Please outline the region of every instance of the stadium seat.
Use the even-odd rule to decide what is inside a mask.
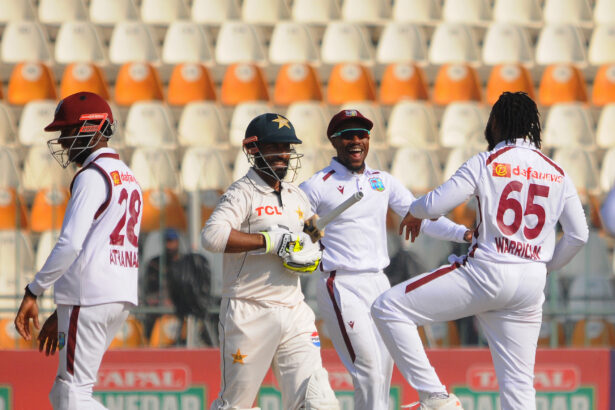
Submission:
[[[608,148],[615,147],[615,131],[615,101],[603,107],[601,111],[597,126],[596,135],[596,140],[599,147],[604,148]]]
[[[327,89],[327,100],[329,104],[338,105],[351,101],[376,101],[376,95],[375,84],[370,71],[363,65],[352,63],[341,63],[334,66],[329,77]]]
[[[55,100],[57,96],[55,88],[55,80],[52,71],[43,63],[29,62],[16,64],[13,68],[9,81],[7,93],[7,102],[13,105],[23,105],[31,101],[40,100]]]
[[[374,144],[386,144],[386,130],[383,124],[385,124],[381,106],[375,102],[364,100],[357,100],[355,101],[349,101],[340,106],[340,110],[350,110],[354,109],[360,111],[363,115],[371,120],[373,124],[370,134],[370,139],[371,147],[374,148]]]
[[[177,20],[188,18],[188,10],[184,1],[185,0],[167,0],[163,1],[157,0],[141,0],[140,13],[141,19],[144,23],[156,25],[168,25]]]
[[[578,147],[561,147],[556,150],[553,155],[553,160],[565,170],[567,175],[571,178],[576,188],[583,203],[587,203],[592,195],[596,195],[600,191],[599,180],[596,161],[592,153]]]
[[[320,80],[316,69],[308,64],[302,63],[290,63],[283,66],[278,72],[275,83],[273,100],[274,104],[285,106],[296,102],[307,101],[321,101],[323,97]]]
[[[230,125],[229,138],[231,146],[242,147],[242,142],[245,136],[245,132],[248,125],[253,118],[263,113],[271,112],[271,108],[269,104],[263,101],[256,101],[252,102],[247,102],[238,104],[233,111]]]
[[[161,189],[165,188],[178,190],[180,181],[177,174],[178,164],[173,153],[161,148],[151,147],[138,147],[133,152],[130,162],[130,166],[142,190]]]
[[[510,23],[496,23],[490,25],[485,36],[482,51],[482,59],[485,65],[496,65],[506,63],[514,63],[523,64],[528,66],[533,64],[533,52],[531,48],[529,36],[523,27]]]
[[[593,12],[593,19],[596,24],[615,23],[615,0],[596,0]]]
[[[540,104],[547,106],[559,103],[579,101],[580,102],[587,102],[588,99],[585,81],[582,73],[576,66],[565,64],[555,64],[549,66],[544,70],[539,87],[538,99]]]
[[[245,154],[242,150],[238,150],[233,163],[232,170],[232,180],[236,180],[244,176],[250,168],[250,164]]]
[[[549,24],[544,26],[540,33],[536,44],[535,57],[536,64],[545,65],[566,63],[584,66],[587,62],[583,36],[579,28],[569,24]]]
[[[171,113],[168,108],[162,102],[154,101],[141,101],[133,104],[130,108],[127,115],[124,133],[126,145],[134,147],[141,146],[149,146],[172,149],[176,147],[176,140]]]
[[[599,25],[593,30],[588,50],[588,60],[591,65],[598,66],[605,64],[610,64],[615,63],[615,21],[614,23]]]
[[[367,31],[363,26],[353,23],[341,21],[333,21],[328,24],[323,35],[321,50],[322,62],[328,64],[349,63],[351,62],[356,63],[369,64],[373,63],[373,49]]]
[[[37,341],[34,336],[30,341],[26,341],[17,331],[14,324],[14,317],[0,317],[0,350],[11,350],[16,349],[20,350],[29,349],[34,349],[37,345]],[[35,334],[35,330],[32,322],[28,323],[31,335]]]
[[[473,33],[469,27],[459,23],[441,23],[436,28],[432,36],[428,54],[430,63],[436,65],[451,63],[461,63],[480,64],[480,55],[477,41]]]
[[[228,130],[226,124],[226,119],[222,109],[215,103],[211,101],[194,101],[186,104],[181,114],[178,125],[178,141],[181,146],[198,146],[209,147],[223,145],[228,141]]]
[[[224,153],[210,146],[201,146],[197,147],[191,147],[186,150],[183,157],[181,165],[181,179],[184,190],[188,192],[207,190],[214,190],[223,191],[231,184],[230,172],[224,160]]]
[[[36,16],[35,8],[31,0],[0,0],[0,23],[5,24],[14,21],[28,20],[27,21],[35,20]]]
[[[269,61],[274,64],[299,63],[317,63],[319,60],[319,55],[316,43],[308,25],[303,23],[288,21],[280,21],[275,26],[272,33],[269,48]]]
[[[110,100],[109,88],[104,71],[96,65],[91,63],[75,63],[65,66],[60,86],[60,98],[64,98],[77,92],[83,91],[87,91],[95,93],[99,95],[106,100]]]
[[[493,67],[487,83],[486,92],[486,99],[488,104],[493,105],[498,99],[501,94],[506,91],[511,92],[516,92],[521,91],[527,93],[530,98],[535,99],[535,94],[533,82],[531,75],[528,69],[519,64],[504,64]]]
[[[69,188],[74,172],[70,167],[66,169],[62,169],[56,161],[50,154],[47,145],[34,145],[29,148],[24,161],[24,167],[22,177],[22,187],[25,191],[36,192],[43,188],[50,187],[64,187]]]
[[[487,114],[482,106],[474,102],[456,102],[448,105],[445,110],[442,116],[440,128],[440,145],[449,148],[465,146],[469,145],[473,141],[482,141],[487,118]]]
[[[43,188],[37,192],[32,205],[31,214],[31,230],[35,232],[42,232],[50,230],[61,230],[63,220],[70,194],[67,188]]]
[[[76,21],[82,21],[87,19],[87,15],[85,6],[82,0],[39,0],[38,11],[38,16],[41,23],[58,25],[65,22]]]
[[[588,298],[607,299],[612,289],[608,286],[601,290],[596,286],[586,286],[585,279],[582,283],[572,284],[573,281],[582,279],[588,277],[587,281],[593,281],[594,276],[610,277],[611,273],[611,262],[608,252],[609,245],[603,235],[597,230],[592,228],[589,231],[588,239],[586,243],[577,254],[573,257],[571,261],[557,272],[560,278],[568,283],[568,302],[573,299],[582,301]],[[590,295],[585,296],[586,289],[590,289]],[[603,291],[607,294],[595,293],[597,288],[599,292]]]
[[[20,171],[17,151],[15,148],[4,146],[0,144],[0,187],[5,188],[13,188],[18,189],[21,185],[21,175]]]
[[[38,271],[41,269],[49,256],[58,239],[60,234],[60,230],[49,230],[41,233],[37,242],[36,248],[35,261],[35,270]]]
[[[453,320],[448,322],[438,322],[427,325],[421,326],[418,329],[419,335],[424,345],[431,349],[436,348],[442,348],[459,347],[461,344],[457,325]]]
[[[293,0],[291,12],[293,21],[315,24],[320,24],[325,25],[330,21],[338,19],[340,15],[340,11],[336,0]]]
[[[380,93],[380,103],[387,105],[392,105],[406,99],[417,100],[426,100],[429,98],[428,93],[428,86],[425,74],[421,67],[411,63],[395,63],[387,66],[381,80]]]
[[[158,348],[172,346],[179,342],[179,339],[185,339],[186,335],[186,324],[184,320],[183,325],[175,315],[162,315],[156,319],[151,332],[149,346]]]
[[[146,342],[144,334],[143,325],[140,321],[133,316],[129,316],[122,324],[111,343],[108,349],[129,348],[138,348],[146,345]]]
[[[34,269],[33,262],[34,260],[31,241],[29,234],[22,230],[0,230],[0,259],[2,262],[0,265],[0,297],[0,309],[5,309],[10,312],[16,312],[21,302],[21,296],[26,285],[32,280],[34,273]]]
[[[241,11],[241,20],[252,24],[273,25],[279,21],[289,19],[290,13],[285,0],[243,0]]]
[[[446,105],[458,101],[482,101],[480,82],[477,71],[472,66],[465,64],[445,64],[440,67],[435,81],[432,98],[434,103],[442,105]]]
[[[436,156],[433,151],[412,147],[404,147],[396,150],[391,167],[391,174],[396,178],[417,197],[425,193],[438,186],[441,182],[441,176],[440,165]]]
[[[592,10],[587,0],[545,0],[543,8],[543,18],[546,24],[557,23],[566,23],[573,24],[577,26],[585,26],[590,27],[592,24]]]
[[[440,21],[441,15],[440,2],[436,0],[397,0],[393,2],[392,14],[393,20],[403,22],[410,22],[418,24],[435,24]]]
[[[127,20],[138,20],[138,15],[134,0],[90,0],[89,13],[90,21],[98,25],[107,26],[111,26],[117,23]]]
[[[437,120],[432,106],[426,102],[420,101],[402,101],[393,106],[388,120],[387,137],[388,142],[391,147],[404,148],[402,147],[434,148],[438,146]]]
[[[443,180],[448,180],[459,168],[464,163],[472,157],[480,152],[485,150],[487,143],[483,138],[482,142],[477,136],[466,145],[458,146],[451,149],[447,156],[444,166],[443,176]]]
[[[16,123],[12,108],[7,104],[0,101],[0,147],[4,147],[13,146],[17,143],[16,138],[17,134],[16,129]]]
[[[592,97],[592,104],[596,106],[603,106],[608,104],[615,103],[615,64],[608,64],[600,67],[594,78]]]
[[[494,21],[518,24],[525,26],[532,26],[537,27],[542,24],[542,14],[539,0],[495,0],[493,11],[493,19]]]
[[[262,37],[258,28],[250,24],[239,21],[225,21],[221,26],[218,34],[215,49],[215,57],[217,64],[226,65],[237,63],[260,63],[262,64],[266,62],[266,51]]]
[[[3,31],[1,48],[1,58],[4,63],[14,64],[22,62],[51,62],[51,56],[47,36],[43,27],[35,21],[12,21],[7,24]]]
[[[323,146],[328,146],[329,144],[326,133],[327,128],[330,118],[329,112],[326,106],[319,102],[313,101],[305,101],[303,102],[296,102],[289,105],[286,116],[294,126],[296,133],[303,142],[302,146],[310,147]]]
[[[451,22],[456,22],[471,25],[486,25],[490,19],[490,2],[487,0],[444,0],[444,3],[442,7],[442,17],[444,21]]]
[[[213,64],[214,60],[213,52],[210,40],[207,33],[202,26],[197,23],[189,21],[173,21],[169,26],[166,32],[163,43],[162,52],[162,62],[166,64],[194,63]]]
[[[117,76],[115,86],[115,101],[118,105],[129,106],[140,101],[163,100],[163,95],[162,84],[156,68],[149,63],[133,62],[122,65]]]
[[[0,230],[12,230],[19,229],[28,230],[28,223],[26,203],[21,195],[12,187],[0,187]]]
[[[600,171],[600,187],[602,192],[606,193],[610,191],[615,185],[615,146],[606,151],[602,160],[602,165]],[[613,135],[612,131],[610,134]]]
[[[388,20],[391,12],[390,1],[386,0],[345,0],[342,3],[341,14],[342,20],[365,24],[378,24]]]
[[[169,82],[167,100],[170,105],[184,105],[193,101],[216,100],[215,86],[207,68],[201,64],[187,63],[183,63],[174,67]]]
[[[603,319],[595,318],[583,319],[574,324],[571,346],[576,347],[615,347],[615,325]]]
[[[423,30],[420,26],[410,23],[390,21],[386,24],[380,36],[377,47],[376,58],[378,62],[382,64],[399,63],[406,63],[411,62],[422,65],[427,63],[427,48],[425,35]]]
[[[573,147],[577,146],[587,150],[593,149],[596,145],[593,131],[594,127],[592,116],[588,109],[582,103],[560,103],[552,106],[549,111],[543,127],[542,138],[543,147]]]
[[[220,101],[226,105],[236,105],[243,102],[256,101],[269,101],[269,96],[265,76],[261,68],[254,64],[248,63],[237,63],[228,66],[225,73],[222,83]]]
[[[191,10],[191,19],[195,22],[202,24],[215,25],[219,25],[228,20],[238,19],[239,15],[239,8],[237,0],[193,0]]]
[[[154,63],[159,60],[158,53],[154,41],[154,36],[150,29],[146,24],[136,21],[122,21],[115,24],[111,36],[109,47],[109,59],[113,64],[120,65],[132,62],[147,62]]]
[[[18,138],[20,143],[25,146],[34,145],[43,145],[55,135],[52,133],[48,133],[43,130],[53,119],[56,106],[55,100],[35,100],[26,103],[21,113],[19,124]]]
[[[565,332],[563,323],[556,321],[552,319],[547,319],[543,318],[543,319],[539,333],[538,344],[538,348],[547,348],[551,347],[551,343],[552,335],[555,334],[555,339],[556,347],[564,347],[566,343],[565,336]]]
[[[314,175],[315,173],[329,164],[331,157],[326,154],[328,153],[320,148],[312,147],[303,147],[302,145],[299,152],[304,155],[301,159],[301,165],[298,169],[292,181],[297,185],[305,181]]]
[[[162,190],[145,190],[143,196],[143,213],[141,231],[145,233],[164,228],[173,228],[181,230],[185,230],[187,226],[186,217],[184,210],[176,194],[170,189]]]

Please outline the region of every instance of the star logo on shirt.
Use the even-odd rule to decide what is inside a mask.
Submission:
[[[272,120],[272,122],[277,122],[278,124],[278,129],[280,129],[283,127],[289,127],[287,128],[291,129],[291,127],[289,123],[289,120],[279,115],[277,115],[277,118]]]
[[[295,212],[298,214],[299,219],[302,220],[304,219],[304,214],[300,207],[299,206]]]
[[[241,364],[245,364],[243,360],[248,355],[242,355],[240,351],[240,349],[238,349],[236,353],[231,355],[233,358],[233,364],[237,363]]]

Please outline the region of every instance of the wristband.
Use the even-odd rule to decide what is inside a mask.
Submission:
[[[264,236],[265,240],[265,253],[269,253],[269,252],[271,248],[271,239],[269,234],[265,231],[259,233]]]
[[[36,295],[33,293],[31,291],[28,286],[29,285],[26,285],[25,290],[25,296],[31,297],[35,299],[37,299],[37,295]]]

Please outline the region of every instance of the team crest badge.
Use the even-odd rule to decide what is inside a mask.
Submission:
[[[372,189],[377,191],[380,192],[384,191],[385,188],[383,183],[381,179],[379,177],[369,178],[369,182]]]
[[[115,186],[119,185],[122,183],[121,180],[120,175],[118,171],[114,171],[110,173],[110,175],[113,181],[114,185]]]
[[[58,335],[58,349],[61,350],[64,348],[66,340],[64,332],[59,332]]]

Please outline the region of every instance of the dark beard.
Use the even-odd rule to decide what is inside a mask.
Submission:
[[[85,149],[75,156],[71,161],[81,166],[92,152],[91,149]]]

